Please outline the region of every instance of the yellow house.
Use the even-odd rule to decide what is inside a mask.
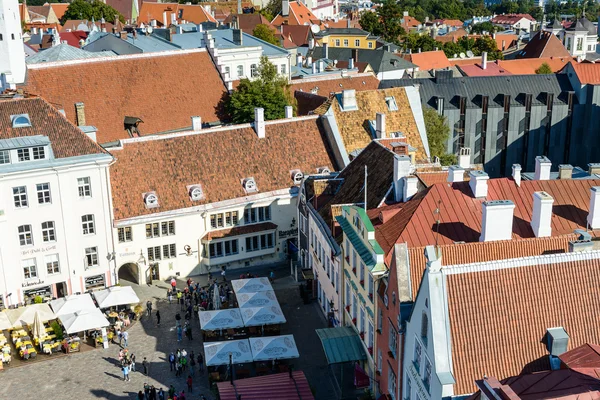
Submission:
[[[372,35],[368,32],[358,28],[331,28],[320,31],[314,35],[316,42],[321,46],[326,43],[329,47],[361,49],[375,49],[378,37]]]

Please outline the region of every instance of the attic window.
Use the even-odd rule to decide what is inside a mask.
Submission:
[[[30,119],[28,114],[18,114],[16,115],[11,115],[12,128],[30,127],[31,125]]]
[[[193,201],[197,201],[204,200],[204,194],[201,185],[192,185],[187,187],[188,191],[191,200]]]
[[[290,171],[292,181],[294,182],[294,185],[298,185],[301,183],[304,176],[301,170],[297,169],[295,170]]]
[[[329,168],[327,167],[321,167],[317,168],[317,173],[320,174],[330,174],[331,172]]]
[[[258,192],[258,189],[255,181],[253,177],[248,177],[250,178],[247,178],[242,181],[243,187],[247,194],[251,193],[255,193]]]
[[[390,96],[385,98],[386,103],[389,110],[390,111],[398,111],[398,109],[396,101],[394,97],[392,96]]]
[[[157,194],[154,192],[149,192],[143,194],[144,201],[146,208],[150,209],[152,208],[156,208],[159,206]]]

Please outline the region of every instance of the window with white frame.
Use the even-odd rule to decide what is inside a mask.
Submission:
[[[238,211],[230,211],[230,212],[211,214],[210,217],[210,225],[212,229],[218,229],[226,227],[236,226],[238,222]]]
[[[167,259],[172,258],[176,258],[177,254],[176,253],[176,246],[173,242],[173,244],[163,245],[163,258]]]
[[[129,242],[132,241],[132,227],[121,227],[119,228],[118,229],[118,239],[119,243]]]
[[[348,47],[349,45],[349,40],[347,39],[343,39],[343,45],[344,47]]]
[[[81,217],[82,223],[82,231],[84,235],[88,235],[95,234],[94,215],[92,214],[86,214],[88,215],[84,215]]]
[[[371,321],[369,321],[368,324],[368,335],[367,346],[372,349],[374,345],[374,329],[373,325]]]
[[[265,206],[261,207],[247,208],[244,211],[244,223],[246,224],[260,222],[267,221],[271,220],[271,210],[270,206]]]
[[[357,306],[357,298],[355,294],[353,292],[352,297],[353,301],[352,302],[352,317],[355,321],[357,318],[357,313],[358,315]]]
[[[37,270],[35,257],[30,259],[26,259],[21,261],[22,269],[23,267],[24,278],[26,279],[30,279],[37,278],[38,275]]]
[[[41,183],[43,184],[38,184],[36,185],[38,201],[39,204],[47,204],[51,203],[50,187],[50,183]]]
[[[160,237],[160,224],[158,223],[151,223],[145,225],[146,233],[146,238],[151,238]]]
[[[98,251],[97,247],[88,247],[90,248],[85,248],[85,265],[86,269],[98,266]]]
[[[422,352],[422,346],[418,339],[415,338],[414,351],[413,363],[415,367],[416,371],[420,373],[421,358]]]
[[[392,323],[390,321],[389,331],[389,335],[388,340],[389,350],[396,359],[397,354],[398,342],[398,335],[396,330]]]
[[[13,187],[13,194],[14,206],[17,208],[23,208],[28,206],[27,194],[26,187],[24,186]]]
[[[45,263],[46,265],[48,275],[60,273],[60,268],[58,254],[50,254],[52,255],[46,255],[44,258]]]
[[[18,149],[17,151],[18,161],[21,162],[30,161],[31,159],[30,150],[29,148],[25,148],[23,149]]]
[[[302,233],[306,233],[307,229],[306,230],[307,219],[304,215],[300,214],[299,213],[300,217],[300,222],[299,227],[300,225],[300,230]]]
[[[229,256],[233,255],[238,254],[238,239],[229,240],[225,241],[210,243],[209,248],[209,256],[211,259],[225,256]]]
[[[288,74],[287,73],[287,69],[286,64],[281,64],[280,69],[282,75]]]
[[[368,43],[368,48],[371,49],[373,48],[373,43],[374,42],[370,41]]]
[[[360,310],[359,333],[360,331],[363,335],[363,341],[365,341],[365,311],[364,307],[361,307]]]
[[[20,245],[23,246],[33,245],[32,230],[32,229],[31,225],[22,225],[18,227],[18,233],[19,237]]]
[[[411,400],[412,390],[412,383],[410,378],[408,374],[406,376],[406,387],[405,400]]]
[[[250,252],[262,250],[272,248],[274,247],[274,233],[267,233],[269,234],[264,234],[252,236],[245,239],[246,245],[246,252]]]
[[[361,262],[359,263],[360,269],[360,283],[363,288],[365,287],[365,271],[366,267],[363,262]]]
[[[8,150],[0,150],[0,165],[3,164],[9,164],[10,162],[10,151]]]
[[[167,221],[161,222],[161,236],[168,236],[175,235],[175,221],[173,220],[171,221]]]
[[[369,273],[367,277],[368,279],[368,295],[371,301],[373,301],[374,297],[374,283],[373,276]]]
[[[336,47],[340,47],[340,39],[335,39],[335,45]]]
[[[358,47],[360,46],[360,39],[355,39],[355,46]]]
[[[33,147],[32,149],[33,159],[36,160],[45,159],[45,148],[42,146],[38,146],[40,147]]]
[[[42,228],[42,237],[44,242],[54,242],[56,239],[55,229],[55,225],[54,221],[46,221],[41,224]]]
[[[356,276],[357,272],[356,273],[357,258],[357,254],[355,250],[353,248],[352,251],[352,264],[351,264],[354,275]]]
[[[175,235],[175,221],[166,221],[159,223],[150,223],[145,225],[146,233],[146,238],[155,238],[163,236],[168,236]]]
[[[240,78],[244,76],[244,69],[243,65],[238,65],[237,68],[237,76]]]
[[[346,282],[345,291],[345,305],[349,307],[351,304],[351,293],[350,286],[349,282]]]
[[[426,312],[422,312],[421,325],[421,339],[425,347],[427,347],[428,341],[428,317]]]
[[[88,198],[92,196],[91,186],[91,182],[90,177],[83,177],[77,179],[78,187],[78,193],[80,198]]]
[[[397,380],[396,375],[393,370],[391,366],[392,365],[388,365],[388,393],[392,400],[396,400],[397,384]]]
[[[251,75],[252,77],[256,77],[258,75],[257,70],[257,64],[251,64],[250,69]]]
[[[377,363],[376,368],[379,373],[381,373],[382,367],[382,352],[380,348],[378,348],[377,355]]]
[[[161,246],[153,246],[147,248],[148,256],[148,260],[151,261],[155,261],[160,260],[162,259]]]

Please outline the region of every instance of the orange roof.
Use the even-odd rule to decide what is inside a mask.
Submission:
[[[448,181],[448,170],[442,171],[420,172],[416,172],[415,175],[420,179],[423,184],[427,187],[431,186],[437,183],[443,183]]]
[[[291,25],[307,25],[316,24],[321,25],[321,21],[302,3],[298,1],[289,2],[289,15],[285,17],[281,15],[281,13],[277,15],[271,23],[276,26],[278,26],[287,23]]]
[[[339,19],[337,22],[333,20],[323,20],[323,22],[327,27],[328,28],[347,28],[348,26],[348,20],[347,18],[345,19]],[[353,28],[360,28],[359,19],[351,19],[350,22],[350,27]]]
[[[422,24],[421,23],[421,22],[415,18],[411,16],[403,16],[401,22],[402,27],[406,30],[417,27]]]
[[[289,86],[290,92],[301,91],[316,94],[327,97],[332,93],[338,93],[346,89],[354,89],[358,91],[371,90],[377,89],[379,85],[379,81],[373,74],[362,74],[350,75],[345,78],[340,78],[338,74],[332,75],[323,79],[313,78],[292,80]]]
[[[533,36],[525,47],[517,54],[517,58],[537,58],[560,57],[570,57],[570,55],[561,41],[553,34],[548,32],[540,31]]]
[[[572,60],[572,57],[560,58],[549,57],[547,58],[530,58],[507,60],[497,60],[492,62],[488,62],[488,73],[484,74],[480,69],[481,58],[474,58],[466,60],[453,60],[449,62],[458,67],[468,76],[486,76],[499,75],[492,70],[496,65],[507,74],[520,75],[524,75],[535,74],[537,69],[544,63],[548,64],[554,74],[560,71]],[[479,70],[478,72],[473,70],[476,65]]]
[[[51,3],[50,6],[54,12],[58,20],[60,20],[66,11],[70,4],[71,3]]]
[[[600,64],[592,63],[581,63],[571,62],[570,65],[574,70],[579,80],[580,84],[600,84]]]
[[[171,24],[171,15],[175,13],[178,23],[183,20],[199,24],[205,22],[218,22],[211,14],[207,12],[203,5],[189,5],[174,3],[159,3],[143,1],[140,10],[137,22],[140,23],[149,24],[152,19],[156,20],[159,25],[164,25],[164,12],[166,12],[166,24],[167,26]]]
[[[444,51],[439,50],[437,51],[431,51],[419,53],[413,53],[410,57],[410,61],[414,64],[418,66],[420,70],[425,70],[440,69],[444,68],[451,67],[450,63],[444,52]]]
[[[496,34],[494,41],[495,40],[496,41],[498,50],[503,51],[511,47],[515,46],[518,39],[518,35],[510,34]]]
[[[437,20],[433,20],[432,23],[436,23],[445,25],[449,26],[460,27],[461,27],[465,24],[461,21],[456,19],[435,19]]]

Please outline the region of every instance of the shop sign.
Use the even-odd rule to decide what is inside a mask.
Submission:
[[[43,296],[51,296],[51,290],[50,286],[46,286],[46,287],[28,290],[24,291],[23,293],[25,297],[34,297],[38,295]]]
[[[85,286],[86,288],[90,287],[103,286],[105,285],[105,276],[106,275],[103,274],[94,276],[86,277],[85,280]]]
[[[21,252],[22,256],[26,256],[40,253],[44,253],[50,251],[55,251],[57,247],[56,245],[50,245],[48,246],[30,249],[25,250]]]
[[[137,253],[134,251],[130,252],[126,252],[117,254],[120,256],[118,257],[125,257],[134,255]]]
[[[292,236],[294,236],[297,234],[297,230],[296,228],[285,231],[279,231],[279,237],[280,239],[285,238]]]
[[[28,281],[24,283],[22,283],[22,287],[28,287],[33,286],[40,285],[44,283],[44,281],[40,279],[36,280],[38,281]]]
[[[426,399],[430,398],[430,394],[426,391],[424,386],[422,382],[422,379],[420,375],[416,370],[412,362],[410,362],[409,369],[409,371],[412,377],[412,382],[415,382],[417,387],[417,391],[420,399]]]

